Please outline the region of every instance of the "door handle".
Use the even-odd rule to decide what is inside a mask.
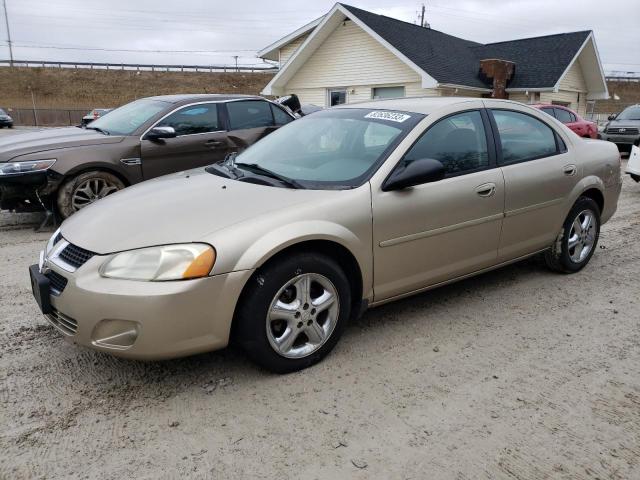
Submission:
[[[572,176],[576,174],[577,170],[577,169],[576,165],[571,164],[563,167],[563,173],[568,176]]]
[[[475,190],[478,195],[482,197],[490,197],[494,195],[496,190],[496,186],[495,183],[487,183],[479,186]]]
[[[209,140],[205,142],[205,144],[206,146],[212,148],[217,148],[223,146],[224,146],[224,142],[216,140]]]

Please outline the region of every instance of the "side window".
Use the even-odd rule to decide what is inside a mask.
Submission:
[[[175,112],[159,122],[156,126],[169,126],[174,128],[178,136],[192,134],[213,132],[220,130],[219,126],[217,108],[217,104],[200,104],[185,107]]]
[[[499,132],[502,149],[502,166],[552,155],[557,154],[556,138],[553,130],[543,122],[531,116],[519,112],[503,110],[492,110],[493,115]]]
[[[454,115],[441,120],[430,127],[405,155],[404,161],[409,162],[420,159],[429,158],[438,160],[442,162],[448,175],[455,175],[467,173],[489,167],[489,159],[485,132],[480,111],[471,111]]]
[[[291,122],[294,119],[282,109],[272,104],[270,104],[275,122],[275,126],[281,126]]]
[[[542,111],[553,117],[555,117],[554,113],[554,109],[552,108],[541,108],[541,112]]]
[[[257,100],[250,100],[246,101],[238,101],[230,102],[226,104],[229,116],[231,130],[237,130],[273,126],[274,124],[270,106],[268,102]]]
[[[568,111],[563,109],[557,108],[555,109],[554,109],[556,114],[556,118],[564,124],[572,122],[576,120],[572,118],[572,114]]]

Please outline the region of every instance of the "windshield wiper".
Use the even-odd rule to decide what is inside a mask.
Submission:
[[[110,135],[110,132],[109,132],[98,127],[87,126],[86,129],[89,129],[97,131],[105,135]]]
[[[232,165],[233,167],[238,168],[248,167],[247,169],[261,175],[273,178],[288,186],[292,188],[299,189],[304,189],[305,187],[296,181],[287,177],[281,175],[255,163],[235,163],[235,161]]]

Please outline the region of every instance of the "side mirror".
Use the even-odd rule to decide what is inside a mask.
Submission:
[[[610,121],[615,119],[617,116],[617,114],[612,114],[608,116],[608,120]]]
[[[176,132],[174,128],[170,126],[159,126],[153,128],[145,135],[145,139],[152,140],[156,140],[170,138],[176,138]]]
[[[439,160],[428,159],[420,159],[410,162],[406,166],[395,170],[382,186],[382,191],[391,191],[404,189],[414,186],[437,181],[443,179],[446,173],[444,165]]]

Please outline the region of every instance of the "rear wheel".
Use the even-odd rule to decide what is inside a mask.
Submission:
[[[574,273],[584,268],[591,258],[597,245],[600,231],[600,210],[597,204],[592,198],[582,196],[578,199],[570,211],[556,240],[550,249],[544,253],[547,266],[553,270],[565,273]]]
[[[318,362],[333,349],[342,333],[350,314],[351,299],[350,286],[346,276],[336,261],[323,255],[312,253],[300,253],[274,262],[261,269],[255,274],[242,297],[236,316],[234,334],[239,343],[253,361],[269,370],[279,373],[287,373],[308,367]]]
[[[67,218],[77,211],[96,201],[120,190],[126,187],[118,177],[110,173],[102,171],[88,171],[80,174],[65,181],[59,189],[57,199],[57,204],[60,215],[64,218]]]

